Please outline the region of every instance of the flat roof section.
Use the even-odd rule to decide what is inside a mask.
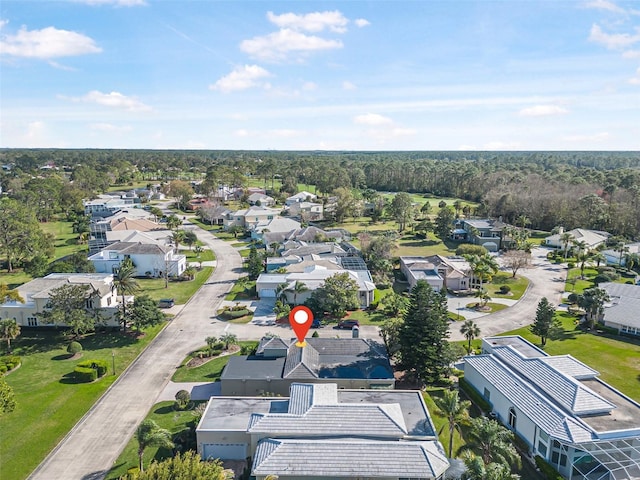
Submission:
[[[522,355],[527,358],[545,357],[547,354],[519,336],[497,336],[483,339],[483,342],[486,342],[489,347],[496,346],[511,346],[517,350]]]
[[[616,406],[609,414],[590,416],[580,416],[581,419],[598,433],[604,432],[639,428],[640,422],[640,406],[598,379],[587,379],[580,382]]]
[[[209,404],[196,430],[235,431],[240,431],[244,432],[248,429],[249,420],[252,414],[257,413],[265,414],[270,413],[287,413],[288,403],[288,399],[273,397],[211,397]]]

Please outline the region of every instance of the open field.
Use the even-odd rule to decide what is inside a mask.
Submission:
[[[22,334],[13,342],[15,354],[22,357],[22,366],[6,377],[7,383],[13,388],[16,395],[17,407],[15,411],[0,417],[0,457],[2,461],[0,480],[24,479],[33,470],[89,409],[115,380],[112,370],[112,364],[115,360],[115,370],[118,375],[129,365],[160,331],[165,325],[160,325],[146,330],[144,336],[138,339],[115,332],[91,334],[80,340],[83,350],[81,358],[69,359],[66,350],[69,340],[55,330],[45,330],[23,329]],[[108,360],[109,368],[107,374],[96,382],[78,384],[69,376],[78,362],[87,359]],[[35,436],[24,432],[37,432],[37,442]]]

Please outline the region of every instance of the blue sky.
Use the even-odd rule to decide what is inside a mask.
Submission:
[[[309,1],[70,0],[66,1],[4,0],[0,3],[0,147],[334,150],[640,150],[640,2],[615,2],[607,0],[555,1]]]

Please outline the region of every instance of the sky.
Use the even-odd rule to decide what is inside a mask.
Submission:
[[[640,1],[580,0],[462,0],[276,1],[211,0],[1,0],[0,5],[0,148],[83,148],[279,150],[640,150]]]

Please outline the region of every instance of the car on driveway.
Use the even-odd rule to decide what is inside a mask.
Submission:
[[[359,322],[358,320],[343,320],[338,323],[335,328],[340,329],[351,329],[354,327],[360,327]]]

